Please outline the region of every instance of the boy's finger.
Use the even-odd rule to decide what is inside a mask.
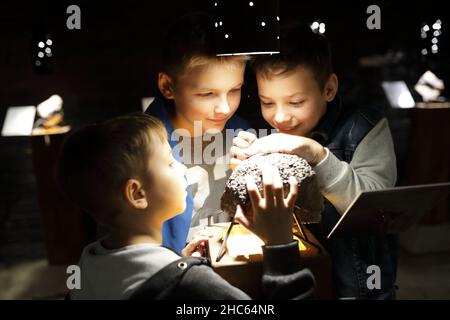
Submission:
[[[239,137],[235,137],[233,140],[233,145],[243,149],[247,148],[252,144],[246,140],[243,139]]]
[[[274,167],[272,169],[273,181],[275,197],[275,202],[277,207],[282,207],[284,204],[284,198],[283,185],[279,172],[278,168]]]
[[[250,145],[250,146],[245,149],[244,150],[246,155],[250,157],[251,156],[258,154],[265,153],[262,151],[262,147],[264,146],[261,139],[255,139]]]
[[[251,203],[253,213],[257,212],[256,208],[257,209],[261,200],[261,196],[254,180],[252,176],[246,176],[245,179],[247,188],[247,192]]]
[[[236,147],[237,146],[232,146],[230,149],[230,153],[233,158],[236,158],[240,160],[244,160],[248,157],[242,148]]]
[[[260,153],[259,149],[258,149],[251,145],[251,146],[245,149],[244,148],[245,155],[247,158],[257,154]]]
[[[297,198],[298,190],[298,183],[296,178],[292,176],[289,178],[290,190],[290,191],[286,200],[287,206],[291,208],[292,207],[294,206]]]
[[[255,148],[259,152],[264,154],[269,153],[278,152],[283,141],[281,140],[276,136],[272,134],[259,139],[255,142],[252,144],[251,148]]]
[[[241,131],[238,133],[238,137],[242,139],[247,141],[250,144],[254,142],[257,138],[255,134],[245,131]]]
[[[237,205],[236,212],[234,218],[235,222],[236,221],[243,226],[247,228],[250,226],[250,222],[249,221],[243,212],[243,210],[241,206],[239,205]]]
[[[260,163],[259,166],[262,172],[262,177],[264,194],[264,198],[266,202],[266,206],[273,205],[274,201],[274,195],[273,174],[273,168],[265,163]]]
[[[207,238],[205,239],[194,239],[190,241],[186,247],[187,250],[190,251],[194,251],[197,247],[203,243],[206,243],[209,239]]]
[[[281,147],[277,145],[272,145],[269,144],[265,145],[261,145],[259,149],[260,151],[261,152],[266,154],[275,153],[285,153],[284,151]]]

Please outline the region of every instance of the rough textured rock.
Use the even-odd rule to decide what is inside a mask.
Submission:
[[[233,216],[236,210],[237,203],[241,205],[247,210],[250,208],[250,202],[247,193],[245,179],[244,177],[249,175],[253,177],[262,195],[262,173],[258,164],[265,162],[278,168],[283,184],[286,196],[289,191],[289,180],[290,176],[294,176],[297,180],[299,184],[298,194],[295,211],[298,218],[304,223],[314,223],[320,221],[320,213],[323,209],[323,198],[319,190],[314,171],[306,161],[298,156],[285,154],[274,153],[266,155],[257,155],[243,161],[233,172],[226,184],[226,187],[221,199],[221,209],[226,213]]]

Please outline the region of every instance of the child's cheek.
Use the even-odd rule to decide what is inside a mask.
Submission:
[[[265,120],[270,124],[272,124],[272,113],[269,109],[268,111],[267,108],[261,107],[262,115]]]

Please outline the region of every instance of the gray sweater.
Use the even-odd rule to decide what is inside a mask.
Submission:
[[[147,244],[129,246],[115,250],[106,250],[99,241],[86,247],[80,260],[81,274],[81,289],[71,291],[70,299],[128,299],[132,297],[142,299],[251,299],[248,295],[238,288],[234,287],[221,277],[207,264],[197,264],[187,268],[180,277],[177,270],[172,267],[182,261],[179,256],[169,249],[157,245]],[[271,246],[264,246],[262,286],[265,297],[269,299],[303,299],[312,298],[314,293],[314,278],[310,270],[303,268],[297,242],[293,242],[287,245]]]
[[[395,186],[397,175],[396,161],[393,141],[387,119],[383,118],[364,138],[357,147],[350,163],[340,160],[326,148],[327,155],[319,164],[314,167],[322,194],[326,199],[330,201],[340,214],[343,214],[352,202],[358,195],[361,191],[370,190],[379,190]]]
[[[263,252],[264,256],[263,265],[262,286],[264,298],[269,299],[281,299],[285,300],[290,299],[298,300],[311,299],[314,297],[314,277],[310,271],[302,267],[297,241],[286,245],[272,246],[263,246]],[[152,279],[146,284],[136,297],[140,299],[151,298],[161,299],[216,300],[245,300],[252,299],[246,293],[230,284],[218,275],[210,266],[204,265],[195,265],[188,269],[180,278],[176,280],[176,284],[164,292],[154,292],[160,288],[168,287],[171,278],[175,277],[177,272],[172,268],[168,267],[167,270],[163,270],[154,277],[160,276],[165,278],[161,281],[152,281]],[[155,283],[159,283],[159,285],[154,286]]]

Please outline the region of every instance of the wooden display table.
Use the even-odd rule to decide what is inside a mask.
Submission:
[[[208,256],[211,261],[214,270],[231,284],[241,289],[255,299],[262,299],[261,279],[262,271],[262,254],[258,254],[246,256],[242,256],[232,257],[226,251],[218,263],[216,261],[222,242],[223,236],[228,229],[229,223],[218,223],[206,228],[213,234],[209,241],[209,245]],[[302,241],[299,248],[304,266],[310,269],[314,274],[316,281],[316,290],[317,298],[322,299],[333,299],[332,272],[330,256],[313,235],[307,230],[305,230],[308,240],[316,246],[315,247]],[[228,242],[233,237],[231,233]]]

